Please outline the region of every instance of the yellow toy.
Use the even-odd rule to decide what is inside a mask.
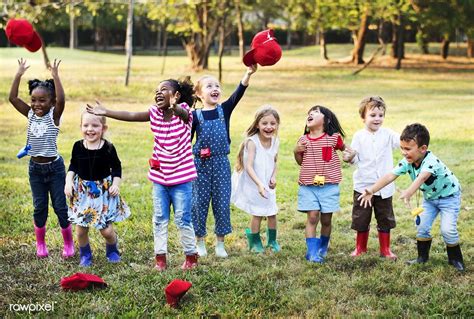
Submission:
[[[316,186],[324,186],[325,182],[325,176],[316,175],[314,178],[313,183]]]
[[[416,208],[411,211],[411,215],[414,217],[415,217],[421,214],[424,210],[422,207],[418,207]]]

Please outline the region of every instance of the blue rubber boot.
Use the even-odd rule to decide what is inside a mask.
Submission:
[[[117,263],[121,261],[120,253],[119,252],[117,246],[117,241],[113,244],[106,244],[106,256],[108,260],[108,262],[113,263]]]
[[[322,262],[322,261],[319,255],[319,252],[321,244],[321,239],[319,238],[306,238],[307,250],[305,257],[308,261],[312,262],[316,262],[318,263]]]
[[[321,235],[320,240],[321,238],[321,244],[319,252],[319,254],[322,260],[324,261],[324,258],[327,256],[328,246],[330,238],[329,236],[325,236]]]
[[[90,267],[92,264],[92,260],[93,258],[89,242],[87,245],[83,247],[79,247],[80,253],[80,264],[78,264],[82,267]]]

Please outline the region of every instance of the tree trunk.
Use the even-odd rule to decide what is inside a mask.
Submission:
[[[70,4],[69,11],[70,9],[69,16],[70,33],[69,42],[69,49],[73,49],[77,48],[77,38],[78,40],[77,32],[77,28],[74,9],[75,2],[74,0],[70,0]]]
[[[238,33],[239,53],[241,59],[243,59],[243,57],[245,53],[244,32],[244,28],[242,18],[242,14],[241,9],[240,0],[236,0],[235,2],[236,14]]]
[[[125,86],[128,86],[129,82],[130,69],[131,65],[131,59],[133,51],[133,20],[134,4],[134,0],[129,0],[129,4],[127,21],[126,40],[125,46],[127,59],[127,67],[125,81]]]
[[[168,33],[166,29],[166,23],[163,28],[163,43],[162,48],[163,46],[163,59],[161,71],[161,75],[165,74],[164,73],[166,60],[168,49],[167,41],[168,37]]]
[[[385,55],[386,51],[387,44],[385,38],[386,40],[385,33],[385,25],[386,25],[385,21],[381,20],[378,27],[378,31],[377,36],[379,44],[382,46],[382,51],[381,56]]]
[[[401,11],[399,11],[398,19],[399,23],[399,26],[397,32],[397,60],[396,68],[397,70],[401,69],[401,62],[404,57],[404,25],[403,16]]]
[[[46,69],[48,69],[49,70],[51,66],[50,63],[49,57],[48,57],[46,49],[46,45],[41,35],[37,32],[39,38],[40,38],[42,45],[41,47],[43,55],[43,59]]]
[[[319,36],[317,37],[319,38],[320,52],[321,58],[327,61],[329,60],[328,56],[327,55],[327,49],[326,45],[325,36],[324,30],[319,30],[321,31],[318,31]]]
[[[209,15],[207,1],[203,4],[197,6],[196,12],[198,15],[200,22],[201,29],[199,32],[195,32],[189,37],[183,38],[183,44],[186,50],[187,54],[191,61],[192,70],[199,71],[204,69],[208,69],[208,62],[211,45],[219,26],[221,17],[215,17],[213,20]],[[226,5],[223,1],[220,5]],[[208,25],[212,22],[212,26]]]
[[[99,31],[97,25],[97,15],[94,15],[93,18],[93,28],[94,32],[93,37],[93,50],[97,52],[99,40],[100,39],[99,35]]]
[[[157,31],[157,40],[156,38],[157,44],[157,50],[159,55],[163,54],[162,53],[162,28],[163,28],[161,24],[160,24]]]
[[[292,20],[288,19],[287,24],[287,40],[286,38],[287,46],[286,44],[287,50],[291,50],[292,42],[292,36],[291,25],[291,21]]]
[[[223,19],[219,27],[219,38],[218,57],[218,66],[219,76],[218,78],[220,83],[222,83],[222,59],[224,51],[225,41],[225,19]]]
[[[468,58],[472,58],[474,53],[474,39],[470,38],[468,38],[467,41],[467,56]]]
[[[354,44],[354,48],[352,52],[352,62],[355,64],[363,64],[364,62],[363,57],[365,46],[365,36],[367,32],[368,26],[369,11],[369,7],[366,7],[362,16],[356,40]]]
[[[446,59],[448,57],[449,51],[449,47],[450,43],[449,38],[448,36],[444,36],[442,41],[441,48],[441,55],[443,59]]]
[[[423,54],[429,54],[428,43],[427,35],[425,33],[421,26],[418,26],[417,31],[416,37],[417,43]]]

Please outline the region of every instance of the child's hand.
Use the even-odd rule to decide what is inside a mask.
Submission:
[[[93,106],[89,104],[85,104],[87,105],[86,108],[87,112],[95,115],[104,116],[106,115],[107,109],[103,106],[101,105],[99,101],[96,100],[96,106]]]
[[[269,188],[271,189],[275,189],[276,185],[276,179],[275,177],[271,177],[269,184]]]
[[[175,108],[177,105],[177,103],[178,99],[176,95],[172,95],[170,98],[170,102],[169,100],[170,106],[171,108]]]
[[[23,75],[30,66],[27,66],[26,64],[26,60],[25,60],[22,58],[21,57],[18,61],[19,66],[18,69],[17,74],[21,76]]]
[[[64,192],[67,198],[71,198],[72,196],[73,189],[73,185],[70,183],[66,182],[65,185]]]
[[[258,190],[260,195],[265,198],[268,198],[266,192],[266,191],[263,185],[259,184],[261,185],[258,185]]]
[[[371,200],[373,196],[373,192],[367,189],[365,189],[363,194],[360,195],[357,200],[361,201],[360,202],[360,205],[364,207],[365,208],[367,208],[367,204],[370,208],[372,205]]]
[[[111,196],[117,196],[119,193],[119,186],[115,185],[111,185],[108,191]]]
[[[410,199],[412,195],[413,194],[408,194],[410,193],[406,190],[402,190],[401,192],[400,199],[402,199],[407,207],[411,209]]]
[[[306,146],[308,142],[306,139],[298,142],[294,150],[295,153],[304,153],[306,150]]]
[[[348,163],[352,161],[355,156],[357,155],[357,151],[356,151],[351,148],[346,146],[345,150],[343,152],[343,161]]]
[[[55,78],[59,76],[59,75],[58,71],[61,60],[54,59],[53,66],[50,66],[49,68],[54,79]]]
[[[257,71],[258,65],[256,64],[254,64],[250,66],[247,69],[247,74],[250,75],[251,75]]]

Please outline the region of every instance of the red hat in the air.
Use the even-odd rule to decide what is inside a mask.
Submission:
[[[268,66],[273,65],[279,61],[282,55],[282,50],[275,37],[272,29],[267,29],[256,34],[253,39],[251,45],[251,50],[246,53],[243,58],[243,61],[246,66],[249,66],[257,63],[263,66]]]
[[[42,43],[41,39],[38,34],[33,27],[27,20],[23,19],[10,19],[7,23],[5,30],[8,40],[13,44],[25,47],[28,51],[34,52],[38,51],[42,47]]]

